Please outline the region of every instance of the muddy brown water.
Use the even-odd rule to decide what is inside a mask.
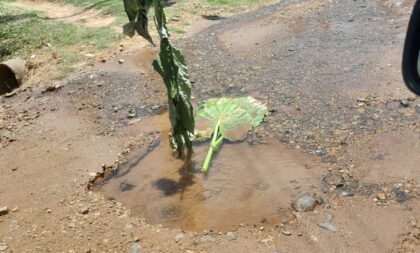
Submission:
[[[291,211],[290,207],[293,197],[302,192],[309,191],[317,184],[321,165],[312,157],[295,150],[291,150],[279,142],[270,141],[265,144],[251,145],[247,142],[230,143],[225,142],[214,157],[207,175],[202,175],[199,171],[207,151],[208,142],[195,145],[194,152],[191,163],[187,164],[180,160],[174,158],[167,139],[167,115],[161,115],[148,118],[139,123],[139,129],[148,130],[156,130],[160,128],[163,138],[155,147],[134,148],[129,154],[126,162],[120,166],[118,173],[98,186],[97,190],[101,192],[106,196],[115,199],[130,208],[132,213],[145,218],[150,223],[191,230],[211,229],[224,230],[243,224],[258,224],[262,221],[272,225],[279,224],[282,220],[290,218]]]

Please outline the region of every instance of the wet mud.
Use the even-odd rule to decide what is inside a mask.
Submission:
[[[255,224],[266,223],[274,226],[280,224],[281,220],[288,219],[291,215],[291,203],[294,197],[302,192],[311,191],[319,181],[319,176],[322,171],[322,167],[312,156],[289,149],[284,145],[274,140],[268,141],[264,144],[250,144],[246,141],[233,143],[225,142],[215,156],[206,175],[200,174],[200,169],[205,157],[208,146],[207,142],[199,143],[194,146],[194,153],[190,163],[174,158],[167,139],[167,129],[161,129],[161,139],[140,148],[133,148],[124,163],[119,166],[118,172],[95,188],[107,197],[115,199],[131,209],[132,214],[144,217],[153,224],[163,224],[170,227],[179,227],[184,229],[197,230],[208,229],[227,230],[242,224]],[[150,122],[158,123],[163,122],[167,126],[167,116],[163,114],[144,121],[139,128],[150,128]]]

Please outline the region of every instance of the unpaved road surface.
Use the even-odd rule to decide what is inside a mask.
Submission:
[[[0,207],[8,206],[9,212],[0,216],[0,252],[138,252],[172,252],[402,252],[420,252],[419,152],[420,148],[419,130],[420,100],[405,89],[400,74],[400,62],[405,30],[413,1],[382,0],[378,1],[315,1],[284,1],[249,13],[223,20],[191,37],[177,41],[187,58],[193,85],[194,103],[210,97],[227,96],[254,96],[268,105],[270,113],[264,124],[249,136],[245,145],[260,147],[265,144],[282,153],[278,172],[271,167],[265,171],[259,166],[254,174],[246,174],[253,169],[244,167],[245,186],[232,181],[247,192],[235,189],[243,198],[230,200],[223,185],[214,182],[202,186],[221,189],[220,194],[230,201],[252,201],[248,209],[260,214],[268,204],[254,196],[260,195],[275,203],[271,190],[276,189],[281,206],[276,219],[262,216],[260,220],[240,212],[238,224],[202,229],[206,225],[188,226],[158,220],[135,207],[150,205],[120,193],[121,200],[109,198],[111,193],[85,190],[90,177],[105,167],[124,161],[142,150],[155,157],[153,148],[162,138],[162,129],[150,123],[155,115],[165,112],[165,91],[160,79],[151,69],[150,62],[157,50],[149,47],[124,55],[119,55],[58,83],[32,89],[19,90],[15,95],[0,97]],[[315,211],[295,212],[291,207],[292,200],[307,191],[319,198]],[[207,181],[213,176],[228,186],[236,175],[214,167]],[[232,149],[230,158],[221,156],[216,164],[239,164],[241,153]],[[140,185],[123,184],[122,192],[138,191]],[[154,207],[155,199],[140,197]],[[286,166],[296,169],[295,174],[282,169]],[[242,152],[252,164],[248,149]],[[210,189],[195,186],[194,191]],[[328,223],[327,230],[317,224]],[[117,64],[120,58],[125,59],[124,64]],[[199,211],[206,210],[204,201]],[[211,219],[211,214],[199,218]]]

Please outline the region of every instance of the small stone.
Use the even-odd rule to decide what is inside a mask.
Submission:
[[[68,226],[70,228],[75,228],[76,227],[75,223],[69,223]]]
[[[215,242],[216,240],[215,238],[209,235],[205,235],[201,237],[200,241],[203,242]]]
[[[386,200],[386,196],[384,192],[378,192],[377,194],[377,198],[382,201]]]
[[[282,230],[281,233],[287,236],[291,236],[293,234],[291,232],[286,230]]]
[[[0,216],[2,216],[8,214],[9,211],[7,206],[3,206],[5,207],[1,207],[0,210]]]
[[[338,230],[338,229],[335,225],[328,223],[320,223],[317,225],[323,228],[332,232],[337,232]]]
[[[123,64],[124,62],[124,60],[122,59],[120,59],[118,60],[119,64]]]
[[[180,233],[175,236],[175,241],[178,243],[180,243],[183,238],[185,237],[184,234]]]
[[[89,209],[87,207],[83,207],[78,211],[82,214],[88,214],[89,213]]]
[[[131,109],[129,112],[128,116],[126,117],[130,118],[134,118],[137,117],[137,111],[135,109]]]
[[[259,230],[262,231],[265,229],[262,225],[260,228],[259,226]]]
[[[84,55],[88,58],[92,58],[96,56],[95,55],[91,53],[88,53]]]
[[[51,213],[52,211],[52,210],[48,208],[49,209],[44,210],[48,213]]]
[[[235,240],[236,238],[236,234],[233,232],[227,232],[225,236],[225,238],[229,241]]]
[[[403,107],[409,107],[410,104],[409,104],[408,100],[400,100],[400,105]]]
[[[292,204],[293,209],[298,212],[304,212],[313,211],[315,208],[317,204],[317,201],[313,197],[308,194],[304,194],[296,199]]]
[[[131,246],[130,251],[130,253],[137,253],[140,248],[141,248],[140,244],[136,243],[135,243]]]
[[[12,97],[16,95],[16,92],[13,91],[13,92],[8,93],[3,96],[7,98],[8,98]]]
[[[185,253],[196,253],[194,251],[190,250],[186,250]]]
[[[330,223],[333,219],[333,215],[331,213],[327,212],[324,214],[324,221],[328,223]]]
[[[354,194],[352,192],[348,191],[342,191],[341,194],[341,196],[350,197],[354,196]]]
[[[8,246],[6,245],[0,245],[0,251],[4,251],[8,249]]]

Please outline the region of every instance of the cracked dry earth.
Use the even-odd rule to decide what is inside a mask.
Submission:
[[[199,210],[203,215],[187,219],[187,223],[162,220],[138,207],[157,200],[144,197],[138,188],[148,181],[141,177],[135,188],[139,197],[127,197],[122,193],[113,198],[107,191],[86,191],[86,186],[93,174],[121,160],[123,166],[139,153],[145,152],[144,161],[156,157],[156,146],[165,136],[161,124],[155,124],[155,116],[165,112],[165,91],[159,77],[151,70],[150,63],[157,50],[149,47],[98,64],[50,87],[28,88],[0,98],[0,207],[8,206],[8,212],[0,215],[0,250],[6,252],[318,252],[420,252],[419,169],[420,133],[419,128],[420,100],[406,90],[400,76],[400,62],[405,30],[413,1],[382,0],[293,1],[289,0],[220,21],[193,36],[176,41],[187,57],[193,85],[194,104],[209,97],[226,96],[254,96],[268,105],[270,114],[262,126],[249,135],[246,142],[239,144],[224,144],[208,178],[204,181],[195,173],[190,188],[197,192],[216,189],[229,201],[229,188],[241,194],[239,199],[249,211],[233,216],[235,209],[225,211],[226,218],[218,213],[205,213],[214,200],[204,198]],[[297,212],[290,207],[294,199],[305,192],[316,194],[320,204],[313,211]],[[249,147],[260,149],[259,156],[276,151],[281,159],[274,163],[262,159],[254,164]],[[236,169],[225,162],[230,159],[234,165],[243,159],[252,165],[232,173]],[[280,209],[266,217],[264,212],[277,204]],[[202,222],[212,218],[222,220],[215,224]],[[124,64],[118,64],[118,58],[126,59]],[[264,146],[271,147],[271,152],[264,151]],[[242,176],[245,183],[237,182]]]

